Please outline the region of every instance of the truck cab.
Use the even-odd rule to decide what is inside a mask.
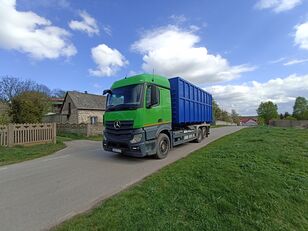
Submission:
[[[107,99],[106,111],[104,115],[104,124],[105,128],[104,132],[103,147],[106,150],[130,155],[138,157],[142,157],[148,155],[155,155],[157,151],[156,137],[161,133],[165,134],[162,144],[163,148],[163,152],[169,151],[172,125],[171,108],[170,83],[167,78],[158,75],[142,74],[117,81],[113,84],[110,90],[104,92],[108,94]],[[165,136],[168,136],[169,141],[167,141]]]

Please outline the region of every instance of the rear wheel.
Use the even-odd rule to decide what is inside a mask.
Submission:
[[[207,137],[207,127],[202,127],[202,132],[203,138]]]
[[[198,144],[199,143],[202,141],[203,137],[203,133],[201,129],[202,128],[198,128],[197,135],[197,139],[195,140]]]
[[[167,156],[170,149],[170,140],[168,136],[166,134],[162,133],[160,134],[159,135],[157,141],[157,147],[156,149],[157,151],[155,155],[155,158],[159,159],[163,159]]]

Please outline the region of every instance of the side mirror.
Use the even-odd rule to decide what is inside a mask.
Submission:
[[[107,89],[103,91],[103,95],[110,94],[112,94],[112,91],[109,89]]]

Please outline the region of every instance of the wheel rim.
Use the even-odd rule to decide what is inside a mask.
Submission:
[[[167,153],[168,149],[168,143],[166,139],[163,139],[160,143],[160,150],[161,154],[165,155]]]

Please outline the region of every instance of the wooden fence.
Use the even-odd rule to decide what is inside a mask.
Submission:
[[[103,123],[89,124],[82,123],[80,124],[71,124],[67,123],[65,124],[57,124],[57,131],[59,134],[64,133],[69,133],[82,134],[88,136],[102,135],[103,127]]]
[[[43,123],[41,124],[18,124],[0,125],[0,146],[6,146],[11,147],[15,145],[29,145],[33,144],[52,143],[56,143],[56,123]]]

